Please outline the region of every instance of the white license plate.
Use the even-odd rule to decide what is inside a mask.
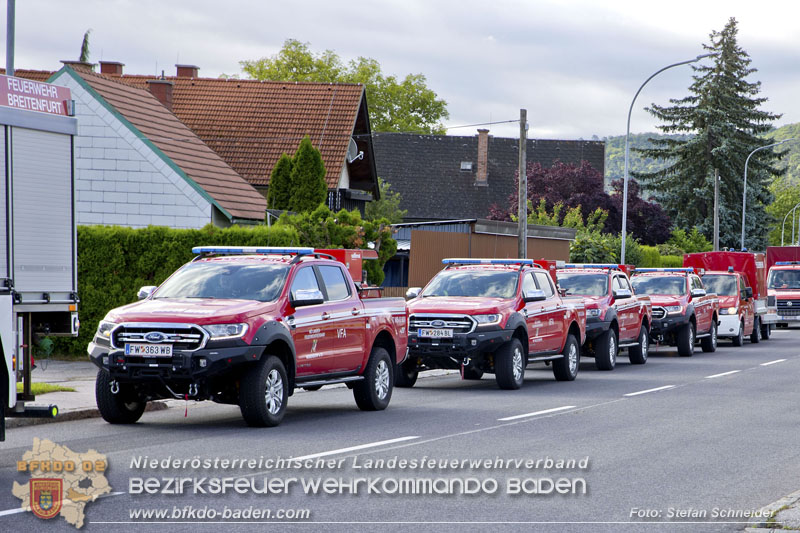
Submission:
[[[424,338],[453,338],[453,329],[418,329],[418,336]]]
[[[171,344],[166,344],[162,345],[158,344],[137,344],[125,343],[125,355],[131,356],[148,357],[172,357],[172,348],[173,348]]]

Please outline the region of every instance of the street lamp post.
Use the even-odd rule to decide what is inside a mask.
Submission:
[[[627,217],[627,200],[628,182],[629,160],[629,149],[630,123],[632,110],[637,97],[645,85],[653,78],[657,75],[666,70],[678,66],[692,63],[715,54],[710,53],[699,55],[693,59],[671,64],[662,68],[654,73],[644,81],[635,94],[630,106],[627,118],[627,125],[625,146],[624,169],[623,198],[622,223],[621,263],[625,264],[626,239]]]
[[[787,139],[782,141],[759,147],[750,152],[746,159],[744,170],[743,200],[742,209],[742,218],[741,241],[741,249],[744,249],[745,230],[746,208],[746,198],[747,176],[748,162],[749,164],[750,157],[758,151],[784,144],[788,142],[800,140],[800,138],[793,138],[791,139]]]
[[[794,207],[787,212],[783,220],[782,226],[781,239],[781,246],[785,245],[784,244],[784,236],[785,224],[787,217],[788,219],[789,214],[793,214],[792,229],[792,242],[794,242],[794,213],[797,208],[800,207],[800,203],[797,203]]]

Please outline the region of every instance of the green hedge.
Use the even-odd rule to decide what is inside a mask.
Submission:
[[[222,229],[209,225],[199,230],[179,229],[152,226],[141,229],[137,229],[115,226],[78,226],[78,276],[79,314],[81,322],[79,338],[56,338],[56,353],[76,355],[86,354],[86,348],[95,333],[98,323],[110,309],[135,301],[138,289],[143,286],[160,284],[179,267],[193,258],[191,247],[205,245],[265,246],[278,246],[297,245],[300,239],[294,227],[278,226],[233,227]]]

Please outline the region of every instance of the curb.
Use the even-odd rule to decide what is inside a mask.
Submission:
[[[72,421],[85,419],[96,418],[101,416],[97,408],[81,408],[60,412],[56,418],[6,418],[6,428],[13,428]],[[170,406],[162,401],[154,401],[147,404],[145,412],[166,410]]]
[[[800,501],[800,489],[760,509],[760,514],[776,518],[780,511],[797,506]],[[745,531],[751,533],[782,532],[800,529],[796,527],[788,527],[779,522],[775,522],[769,523],[762,518],[754,518],[749,521]]]

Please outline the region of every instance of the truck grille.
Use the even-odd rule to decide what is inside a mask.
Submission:
[[[663,307],[657,306],[659,307],[653,307],[652,310],[652,317],[655,319],[662,319],[666,317],[667,313],[666,314],[666,309]]]
[[[783,316],[800,316],[800,300],[777,300],[777,314]]]
[[[414,330],[421,328],[441,328],[453,329],[453,333],[470,333],[475,329],[476,323],[472,318],[467,315],[438,315],[414,314],[409,317],[409,329]]]
[[[116,349],[123,349],[126,343],[172,344],[173,350],[190,351],[195,351],[204,347],[208,338],[207,333],[198,326],[191,324],[148,324],[125,323],[114,329],[111,336],[112,346]],[[155,343],[146,337],[155,333],[160,333],[163,340]]]

